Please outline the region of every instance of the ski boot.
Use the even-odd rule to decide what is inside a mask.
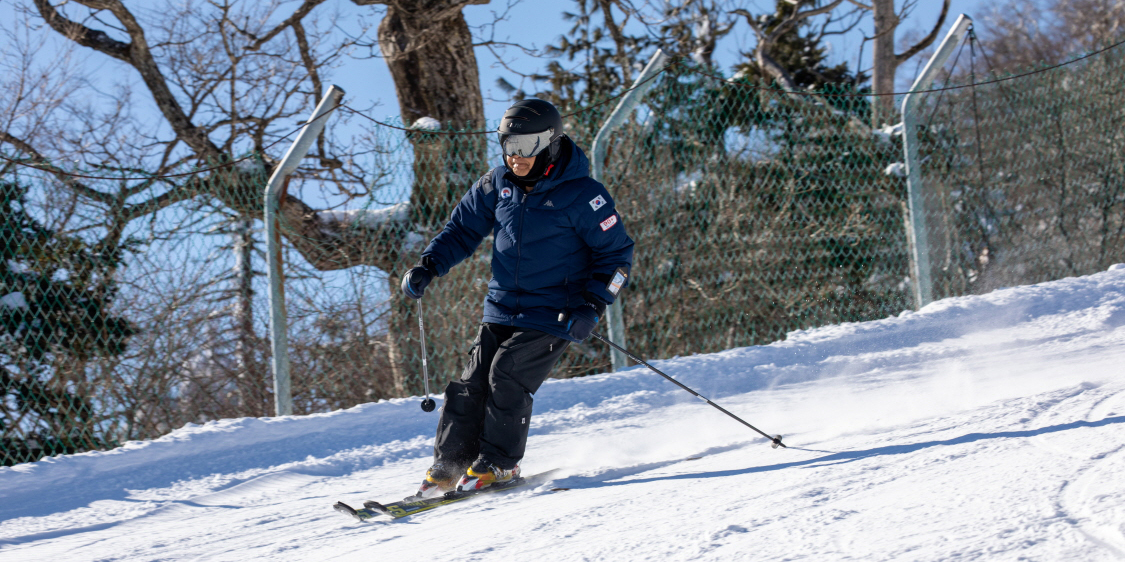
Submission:
[[[482,458],[478,458],[461,478],[456,487],[457,491],[461,492],[481,490],[487,487],[512,481],[519,477],[520,469],[518,465],[510,469],[502,469]]]
[[[435,497],[443,495],[447,492],[454,490],[458,482],[458,476],[461,472],[455,467],[451,467],[442,463],[436,463],[428,470],[425,478],[415,496],[422,499]]]

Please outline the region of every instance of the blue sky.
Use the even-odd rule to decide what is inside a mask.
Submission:
[[[384,62],[379,58],[346,60],[343,66],[332,73],[330,80],[346,90],[348,104],[354,107],[375,107],[368,113],[379,120],[397,117],[398,109],[393,82]],[[570,27],[561,17],[564,10],[573,9],[571,1],[543,0],[523,0],[509,10],[506,19],[495,28],[494,39],[537,48],[556,42]],[[477,57],[485,103],[485,113],[490,122],[497,120],[508,105],[506,94],[495,86],[497,78],[502,76],[518,85],[518,80],[487,49],[477,48]],[[830,56],[833,62],[846,61],[854,69],[863,35],[872,35],[872,24],[869,16],[858,29],[848,35],[832,38]],[[118,79],[123,76],[130,80],[138,81],[133,71],[117,61],[86,49],[78,49],[85,67],[102,80]],[[754,43],[752,34],[743,21],[721,44],[715,58],[726,70],[740,58],[739,52],[750,49]],[[941,0],[919,0],[916,8],[899,31],[899,37],[914,31],[918,36],[928,30],[936,20],[941,4]],[[480,26],[493,21],[495,13],[505,11],[507,0],[493,0],[491,4],[467,6],[464,11],[470,26]],[[548,61],[523,55],[514,49],[507,49],[505,62],[515,69],[529,73],[543,70]],[[340,11],[348,22],[365,15],[372,23],[377,22],[375,7],[356,7],[351,1],[336,0],[327,6]],[[947,30],[959,12],[974,15],[987,5],[987,0],[953,0],[942,34]],[[742,3],[752,13],[763,13],[773,7],[773,0],[755,0]],[[0,0],[0,19],[12,21],[14,3],[29,0]],[[918,65],[909,63],[900,68],[899,82],[908,86]],[[134,9],[151,8],[152,4],[126,1]],[[864,68],[870,66],[870,45],[864,51]],[[49,56],[52,50],[44,49],[43,54]],[[288,7],[283,7],[280,13],[288,13]],[[56,45],[64,40],[55,37]],[[148,98],[142,94],[137,100]]]
[[[509,21],[497,29],[496,38],[538,47],[555,42],[570,26],[560,18],[562,13],[574,3],[545,0],[525,0],[511,11]],[[848,35],[831,38],[832,50],[830,54],[833,62],[846,61],[854,70],[863,36],[873,36],[873,24],[868,16],[857,30]],[[898,37],[913,31],[920,35],[929,31],[940,13],[941,0],[919,0],[913,12],[899,30]],[[741,58],[738,52],[751,49],[754,42],[752,33],[743,21],[720,46],[715,58],[729,70],[729,66]],[[511,78],[511,74],[500,66],[492,55],[483,49],[478,49],[477,55],[485,97],[501,98],[505,95],[495,87],[496,78],[503,76]],[[397,109],[393,87],[385,67],[376,69],[371,76],[371,88],[364,88],[365,94],[378,92],[388,109]],[[965,13],[971,17],[980,12],[989,4],[988,0],[952,0],[949,14],[940,35],[945,34],[958,14]],[[492,19],[491,14],[502,7],[499,0],[493,0],[492,5],[469,6],[463,11],[471,25],[479,25]],[[546,63],[527,57],[513,57],[515,68],[527,71],[537,70]],[[747,10],[753,13],[764,13],[774,5],[773,0],[744,1]],[[506,102],[490,102],[486,100],[486,115],[490,120],[499,118],[507,106]],[[900,70],[899,80],[909,85],[916,70],[914,64],[905,64]],[[864,69],[870,66],[870,43],[864,49]],[[895,5],[901,6],[902,2],[898,0]]]

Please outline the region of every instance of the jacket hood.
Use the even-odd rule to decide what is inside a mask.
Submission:
[[[563,182],[589,177],[590,171],[590,161],[583,151],[568,137],[563,137],[562,142],[570,148],[564,147],[556,166],[559,170],[552,169],[550,174],[538,183],[546,192]]]

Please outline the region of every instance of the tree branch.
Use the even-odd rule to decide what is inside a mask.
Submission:
[[[769,53],[777,39],[776,29],[768,35],[751,14],[743,9],[732,10],[733,14],[741,15],[746,19],[748,24],[758,37],[758,43],[755,47],[754,54],[756,61],[761,69],[775,78],[785,90],[791,92],[796,90],[796,85],[791,76]]]
[[[759,25],[753,15],[744,9],[739,8],[731,11],[732,14],[742,15],[746,19],[748,24],[754,32],[759,38],[759,42],[765,35],[764,31]]]
[[[81,0],[82,4],[92,8],[109,10],[125,28],[132,41],[126,45],[111,39],[102,32],[91,30],[66,19],[46,0],[35,0],[41,16],[59,33],[83,45],[126,62],[136,69],[152,95],[159,109],[178,136],[203,159],[221,160],[222,152],[203,132],[192,123],[172,93],[148,46],[143,29],[129,10],[118,0]],[[104,40],[89,39],[90,35],[83,30],[104,36]]]
[[[473,43],[472,47],[486,47],[491,49],[493,47],[513,47],[522,51],[527,55],[538,58],[544,56],[539,53],[538,50],[531,49],[521,44],[501,41],[497,41],[489,39],[491,40],[482,41],[477,43]],[[493,52],[494,56],[497,53]]]
[[[852,32],[863,20],[863,15],[862,10],[857,8],[850,11],[837,19],[827,18],[820,30],[815,37],[815,39],[818,43],[826,37],[836,35],[842,35]],[[842,24],[852,14],[858,14],[855,20],[850,24]],[[834,30],[827,30],[833,24],[841,24],[841,28]]]
[[[616,58],[618,64],[622,70],[623,84],[628,85],[632,82],[631,74],[628,62],[628,56],[626,52],[625,38],[622,32],[622,28],[625,24],[618,25],[613,18],[612,9],[614,2],[611,0],[597,0],[603,12],[603,17],[612,39],[617,49]]]
[[[352,0],[352,2],[358,6],[377,5],[396,5],[400,3],[400,0]],[[455,2],[461,6],[468,5],[483,5],[488,4],[491,0],[459,0],[461,1]]]
[[[194,160],[217,164],[230,161],[234,143],[224,149],[210,139],[215,127],[230,126],[232,138],[246,130],[260,151],[269,122],[292,114],[291,99],[303,97],[321,81],[320,71],[331,59],[318,52],[316,29],[302,27],[300,16],[327,0],[301,0],[300,7],[277,27],[282,30],[295,29],[296,42],[269,41],[266,33],[244,42],[264,45],[253,58],[257,65],[240,63],[242,52],[228,51],[229,61],[210,58],[220,46],[212,25],[193,28],[194,20],[181,27],[176,19],[159,20],[156,33],[140,24],[122,0],[30,0],[51,30],[73,42],[124,62],[138,72],[173,138],[156,142],[163,145],[163,154],[140,155],[139,162],[149,157],[161,157],[160,174],[172,168],[190,169]],[[141,218],[201,196],[214,197],[226,208],[242,216],[261,216],[260,188],[273,162],[266,153],[252,170],[242,165],[205,170],[178,180],[155,178],[123,185],[112,193],[102,193],[56,167],[20,139],[2,133],[0,140],[20,150],[20,163],[34,165],[57,178],[80,199],[109,208],[107,228]],[[325,272],[363,264],[390,270],[399,265],[409,224],[392,221],[377,228],[331,222],[295,195],[284,196],[280,211],[287,226],[284,235],[312,267]],[[457,15],[453,8],[482,2],[478,0],[390,0],[394,6],[408,5],[407,15],[428,29]],[[242,83],[267,85],[259,100],[251,84],[242,98],[250,109],[238,111],[211,97],[219,84],[234,83],[230,88],[241,95]],[[320,151],[321,165],[332,170],[340,164],[326,156],[328,142]],[[206,28],[197,41],[180,42],[182,33],[188,33]],[[168,53],[153,50],[157,36],[171,47]],[[218,34],[246,36],[244,32],[220,26]],[[113,147],[94,145],[89,150],[112,153]],[[195,15],[184,10],[167,18]],[[97,12],[97,19],[86,16],[86,10]],[[283,53],[266,53],[276,45]],[[248,83],[245,72],[255,73]],[[146,37],[146,32],[153,36],[153,44]],[[100,19],[113,25],[96,23]]]
[[[950,0],[944,0],[942,10],[939,16],[937,23],[928,35],[904,53],[895,55],[895,60],[896,66],[908,60],[933,43],[937,36],[947,16],[950,5]]]
[[[326,1],[327,0],[305,0],[301,6],[297,8],[292,15],[264,35],[259,37],[240,29],[236,28],[241,33],[252,39],[254,42],[247,46],[245,50],[254,51],[258,49],[265,43],[272,39],[287,28],[296,25],[300,25],[301,20],[312,11],[312,9]]]
[[[37,169],[50,173],[63,183],[80,195],[103,204],[112,205],[116,199],[113,195],[98,191],[86,185],[57,167],[29,144],[21,139],[15,137],[4,131],[0,131],[0,142],[7,142],[20,151],[31,156],[35,163]]]
[[[35,0],[35,4],[41,16],[50,27],[60,34],[84,47],[88,47],[123,61],[129,62],[130,44],[121,42],[113,39],[103,31],[89,28],[79,23],[70,20],[58,12],[56,8],[50,4],[49,0]]]
[[[320,100],[323,94],[323,87],[316,62],[312,55],[305,30],[301,22],[299,20],[292,23],[292,28],[297,41],[298,49],[302,62],[309,74],[313,86],[314,96],[314,104]],[[326,161],[327,157],[325,149],[325,131],[323,128],[317,138],[317,149],[322,161]]]
[[[176,186],[162,194],[146,201],[128,206],[121,214],[126,222],[154,213],[176,203],[193,198],[201,192],[200,180],[193,180],[183,185]]]
[[[801,21],[819,15],[830,12],[843,2],[843,0],[834,0],[834,1],[820,8],[809,10],[803,12],[799,11],[799,6],[795,4],[796,7],[793,13],[782,21],[771,33],[769,37],[770,44],[775,41],[791,28],[797,25]]]

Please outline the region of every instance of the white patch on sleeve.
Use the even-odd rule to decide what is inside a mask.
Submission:
[[[608,202],[600,195],[599,195],[589,202],[590,206],[596,211],[606,204]]]
[[[617,216],[615,213],[605,220],[600,223],[600,225],[603,231],[606,231],[617,223]]]

